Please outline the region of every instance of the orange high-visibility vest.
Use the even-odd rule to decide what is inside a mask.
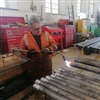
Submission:
[[[35,40],[35,39],[32,34],[30,30],[23,38],[21,42],[21,46],[20,49],[24,50],[28,50],[32,49],[36,51],[40,51],[40,49],[36,41]],[[41,46],[42,50],[44,48],[50,48],[51,51],[53,51],[57,49],[57,44],[52,37],[48,32],[43,33],[42,31],[40,36],[41,40]],[[43,53],[39,52],[40,56],[42,56],[42,54]]]

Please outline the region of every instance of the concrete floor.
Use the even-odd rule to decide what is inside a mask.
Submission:
[[[62,53],[66,58],[68,61],[74,62],[74,58],[75,59],[79,57],[83,57],[93,59],[100,60],[99,54],[97,53],[93,53],[90,55],[85,55],[81,53],[83,52],[76,47],[69,47],[67,50],[66,48],[67,52],[62,52]],[[65,67],[66,66],[60,54],[56,54],[58,55],[54,55],[52,58],[53,65],[53,69],[57,69],[58,67],[62,68],[60,67]]]
[[[67,52],[61,52],[66,58],[68,61],[74,62],[74,58],[75,59],[79,57],[91,58],[92,59],[100,60],[100,57],[98,53],[93,53],[90,55],[83,55],[81,51],[76,47],[72,46],[74,47],[69,47],[67,50],[66,48]],[[55,54],[52,58],[53,66],[53,70],[57,70],[55,69],[60,68],[64,67],[65,68],[66,67],[65,63],[62,58],[60,54]],[[31,97],[26,100],[35,100],[33,98],[33,94],[32,96],[29,96]]]

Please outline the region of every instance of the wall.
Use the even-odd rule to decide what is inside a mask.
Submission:
[[[100,12],[100,0],[94,0],[94,6],[93,17],[95,17],[96,19],[98,11]]]
[[[35,0],[31,1],[33,0],[17,0],[18,2],[18,6],[17,4],[18,9],[17,10],[5,9],[0,9],[0,16],[15,16],[20,17],[20,16],[25,18],[26,20],[26,14],[27,14],[29,18],[32,14],[33,15],[41,16],[41,5],[43,5],[43,12],[42,16],[44,20],[43,21],[44,24],[51,24],[55,22],[58,22],[59,19],[64,18],[68,18],[68,6],[70,6],[70,8],[72,4],[74,6],[74,10],[75,18],[76,20],[80,18],[77,16],[77,0],[69,0],[71,1],[67,0],[59,0],[59,13],[61,14],[46,14],[45,11],[44,6],[45,8],[45,0],[38,0],[40,1]],[[91,0],[80,0],[82,1],[81,5],[82,3],[81,8],[81,12],[86,13],[87,17],[89,16],[89,11],[90,13],[88,2]],[[99,3],[100,5],[100,1],[98,0],[93,0],[95,1],[94,6],[95,7],[94,12],[95,17],[96,17],[96,13],[99,8],[100,10]],[[30,10],[31,4],[33,1],[33,6],[35,6],[35,10],[33,12]],[[10,6],[11,8],[11,5]]]
[[[82,7],[81,5],[81,11],[82,13],[86,13],[86,16],[90,18],[91,16],[90,15],[91,11],[90,13],[91,8],[90,10],[91,5],[89,4],[91,4],[90,1],[92,0],[81,0],[82,2],[81,3]],[[100,0],[94,0],[94,4],[93,7],[94,5],[93,10],[93,17],[96,18],[97,16],[97,12],[99,11],[100,13]]]

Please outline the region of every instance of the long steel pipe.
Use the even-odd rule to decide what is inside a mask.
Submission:
[[[65,91],[60,88],[53,86],[55,85],[50,85],[49,82],[50,81],[44,78],[42,78],[40,82],[40,80],[37,80],[34,82],[45,87],[53,91],[58,94],[62,95],[67,98],[65,99],[67,100],[77,98],[75,99],[79,100],[83,100],[79,98],[75,96],[74,96],[71,94]],[[68,98],[69,98],[70,99],[68,99]]]
[[[77,86],[90,91],[94,93],[96,93],[100,95],[100,90],[99,88],[98,90],[99,86],[96,86],[87,82],[83,81],[79,79],[66,76],[65,76],[61,73],[62,74],[57,73],[56,76],[57,76],[56,79],[58,76],[58,80],[59,78],[62,79],[60,80],[58,81],[62,82],[64,81],[65,80],[66,80],[71,83],[75,85],[77,85]],[[63,81],[62,81],[61,80],[63,80]]]
[[[47,88],[35,83],[33,86],[34,88],[46,94],[47,95],[48,95],[54,99],[57,100],[66,100],[66,98],[52,91],[48,89]],[[67,100],[68,100],[68,99],[67,98]]]
[[[100,98],[100,96],[99,96],[100,95],[94,92],[91,91],[89,91],[84,88],[81,87],[82,84],[80,84],[80,85],[79,84],[64,78],[64,77],[56,76],[56,75],[51,75],[50,80],[57,82],[57,83],[61,84],[62,86],[67,89],[67,91],[71,92],[73,94],[74,93],[74,95],[78,96],[78,97],[86,99],[83,96],[84,96],[89,99],[90,97]],[[78,93],[79,91],[80,93]],[[72,91],[71,91],[72,88]],[[76,94],[79,94],[79,95]],[[63,85],[65,85],[63,86]],[[74,91],[74,90],[76,90]],[[77,91],[75,92],[75,91]],[[81,94],[83,94],[81,95]],[[49,79],[49,78],[48,79]],[[79,86],[78,86],[79,85]],[[64,86],[65,86],[65,87]],[[70,88],[70,89],[69,89]],[[77,100],[77,99],[76,100]]]
[[[93,50],[98,50],[99,52],[100,48],[100,37],[97,38],[89,40],[79,43],[75,44],[77,46],[81,48],[87,47],[88,49]]]
[[[79,43],[75,44],[75,45],[80,47],[84,47],[88,46],[97,42],[100,42],[100,37],[96,38],[89,40]]]
[[[96,60],[92,59],[79,57],[80,58],[75,59],[74,61],[76,62],[85,64],[93,66],[100,68],[100,62]]]

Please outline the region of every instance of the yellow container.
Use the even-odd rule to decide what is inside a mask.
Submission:
[[[88,20],[78,20],[77,23],[77,32],[87,33],[88,27]]]

